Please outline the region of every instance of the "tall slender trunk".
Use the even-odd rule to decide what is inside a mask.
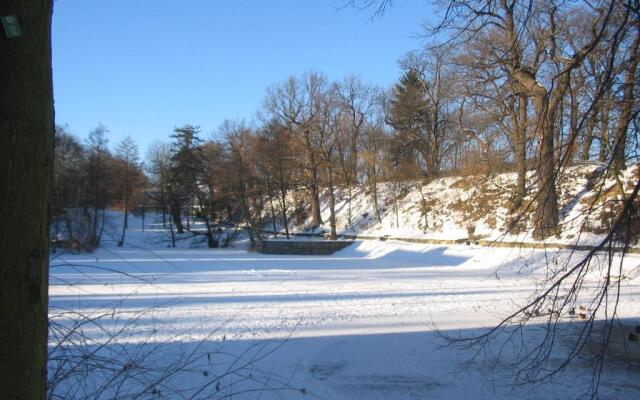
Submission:
[[[122,247],[124,244],[126,231],[127,227],[128,211],[126,206],[125,205],[124,220],[123,227],[120,241],[118,243],[118,247]]]
[[[288,220],[286,202],[286,197],[287,191],[283,181],[282,172],[281,170],[280,190],[281,200],[281,210],[283,222],[287,239],[289,239],[290,235],[288,225]]]
[[[351,227],[352,223],[352,186],[349,182],[348,191],[347,209],[348,213],[348,226]]]
[[[22,37],[8,38],[0,29],[0,52],[2,59],[0,70],[0,131],[3,137],[3,147],[0,153],[0,250],[2,260],[0,270],[0,387],[1,397],[8,399],[40,400],[45,398],[46,385],[48,278],[49,208],[54,136],[54,117],[51,60],[51,30],[52,0],[2,0],[0,4],[0,16],[16,15],[22,30]]]
[[[576,93],[570,92],[570,106],[569,129],[569,133],[565,142],[565,151],[564,158],[567,164],[571,164],[575,158],[576,151],[578,147],[578,139],[579,133],[578,120],[578,116],[580,104],[578,97]]]
[[[266,190],[267,192],[270,205],[271,214],[272,226],[274,234],[274,237],[277,238],[277,234],[276,215],[274,203],[270,185],[266,184]]]
[[[380,223],[382,222],[378,198],[376,170],[375,165],[372,168],[372,176],[370,177],[371,181],[370,183],[371,187],[372,197],[374,205],[375,214],[378,221]]]
[[[554,138],[554,164],[559,166],[561,163],[564,151],[565,151],[563,144],[564,140],[564,109],[565,101],[564,96],[558,103],[558,111],[554,114],[555,118],[553,122]]]
[[[609,154],[610,147],[609,136],[609,118],[611,106],[611,100],[608,93],[603,96],[600,119],[600,138],[599,155],[598,159],[601,163],[605,162]]]
[[[177,232],[178,234],[182,234],[184,233],[184,229],[181,218],[181,209],[180,205],[176,202],[171,203],[171,217],[176,227]]]
[[[329,197],[330,219],[329,217],[330,223],[330,240],[336,240],[337,236],[336,222],[335,209],[335,198],[333,180],[332,174],[332,170],[330,166],[327,167],[328,183]]]
[[[98,229],[98,215],[99,207],[94,205],[93,210],[91,228],[91,233],[89,242],[94,246],[97,246],[99,243],[97,231]]]
[[[101,241],[102,235],[103,235],[106,222],[106,209],[104,206],[101,210],[101,221],[100,230],[98,234],[97,243],[98,245]]]
[[[625,69],[623,96],[621,107],[615,134],[615,144],[613,148],[612,159],[614,172],[617,174],[626,167],[626,162],[625,158],[627,135],[628,128],[632,119],[634,98],[635,77],[639,61],[638,50],[640,43],[640,23],[636,23],[636,34],[635,39],[631,48],[627,67]]]
[[[350,167],[350,175],[347,183],[348,185],[348,224],[351,228],[353,218],[352,213],[352,204],[353,186],[358,184],[358,157],[359,153],[357,144],[360,130],[359,124],[355,129],[355,133],[352,135],[350,145],[350,151],[351,155],[349,169]]]
[[[593,140],[593,136],[595,127],[597,120],[597,111],[594,109],[591,113],[587,122],[587,125],[582,137],[582,144],[581,161],[589,161],[590,157],[590,150]]]
[[[240,194],[240,204],[245,217],[246,222],[249,228],[250,237],[252,244],[252,248],[257,248],[258,250],[262,248],[262,239],[260,231],[260,226],[259,222],[255,220],[251,214],[251,207],[245,193]]]
[[[174,248],[176,247],[176,241],[175,234],[173,226],[173,223],[170,219],[169,223],[170,235],[173,249]]]
[[[524,96],[519,96],[518,113],[518,121],[516,133],[515,147],[517,179],[516,192],[519,206],[526,196],[526,174],[527,170],[526,161],[527,129],[527,98]]]
[[[125,202],[124,206],[125,210],[124,221],[124,229],[128,229],[128,212],[130,196],[130,190],[128,182],[125,191]]]
[[[312,225],[315,226],[319,226],[323,223],[320,210],[318,167],[316,160],[316,156],[311,143],[310,134],[306,129],[304,135],[307,154],[307,160],[311,181],[309,186],[311,198],[311,203]]]
[[[124,212],[124,216],[122,232],[121,238],[119,242],[118,243],[118,247],[122,247],[124,244],[126,229],[128,229],[128,219],[129,197],[129,189],[125,187],[125,193]]]
[[[314,226],[320,226],[323,222],[321,216],[320,210],[320,206],[319,189],[317,184],[312,184],[310,188],[311,196],[311,202],[312,224]]]

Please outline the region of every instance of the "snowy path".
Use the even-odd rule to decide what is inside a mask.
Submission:
[[[506,364],[494,371],[493,380],[484,364],[478,361],[461,368],[469,356],[449,348],[440,349],[442,342],[433,331],[435,326],[454,335],[461,329],[466,333],[493,324],[528,298],[544,275],[547,254],[541,251],[428,246],[393,243],[359,242],[330,257],[268,256],[237,250],[170,249],[160,250],[106,248],[90,255],[60,255],[52,260],[50,298],[52,310],[81,310],[86,314],[97,314],[117,308],[119,315],[134,315],[141,310],[148,310],[136,322],[136,332],[154,331],[153,340],[189,342],[224,339],[225,350],[236,351],[256,343],[272,343],[292,335],[277,350],[259,362],[261,370],[290,380],[292,386],[305,389],[307,397],[332,399],[479,398],[573,398],[588,390],[590,376],[586,368],[575,367],[558,382],[512,389],[504,375],[512,369]],[[615,378],[606,379],[601,391],[607,398],[634,398],[640,388],[623,374],[615,373]],[[640,315],[640,281],[635,278],[628,283],[621,301],[620,316],[638,319]],[[300,391],[262,393],[261,398],[302,398]],[[105,335],[103,327],[87,328],[86,333],[97,339]],[[128,335],[124,340],[134,344],[147,336]],[[640,259],[630,257],[628,262],[637,264]]]

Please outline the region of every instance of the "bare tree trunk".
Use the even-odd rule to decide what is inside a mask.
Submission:
[[[286,202],[286,195],[287,193],[286,188],[282,180],[282,178],[280,184],[281,206],[281,210],[285,232],[287,239],[289,239],[290,235],[288,225],[288,220]]]
[[[173,224],[171,220],[169,222],[170,235],[171,237],[172,247],[174,248],[176,247],[175,232],[174,234]]]
[[[335,211],[335,199],[334,188],[333,183],[332,170],[330,166],[327,167],[328,181],[329,198],[330,218],[330,240],[336,240],[337,236],[336,222]]]
[[[557,233],[558,221],[558,211],[557,194],[555,186],[555,153],[554,155],[555,118],[554,105],[547,106],[548,102],[546,96],[537,97],[536,101],[538,110],[538,128],[540,131],[540,144],[538,165],[537,196],[534,219],[535,226],[533,233],[534,238],[538,239],[542,239]]]
[[[269,202],[270,204],[272,224],[275,239],[276,237],[277,239],[277,234],[276,215],[275,208],[273,200],[273,196],[271,191],[270,189],[270,185],[265,185],[268,196]]]
[[[555,156],[554,164],[560,166],[565,149],[563,146],[564,140],[564,115],[565,101],[564,96],[558,103],[558,111],[554,114],[555,118],[553,122],[554,136],[554,158]]]
[[[578,128],[578,116],[580,105],[579,99],[577,93],[570,92],[570,107],[569,130],[569,134],[565,142],[565,152],[564,157],[566,160],[567,164],[571,164],[575,158],[576,150],[578,147],[579,126]]]
[[[607,89],[607,93],[603,96],[601,112],[600,125],[600,138],[599,155],[598,159],[601,163],[605,162],[609,154],[610,147],[609,138],[609,117],[611,106],[611,100]]]
[[[352,223],[352,187],[351,183],[349,183],[348,190],[348,200],[347,204],[348,208],[348,226],[351,227]]]
[[[380,213],[380,209],[379,205],[377,187],[377,179],[375,176],[376,172],[375,171],[375,166],[374,166],[373,170],[373,175],[374,175],[372,179],[371,186],[372,195],[376,217],[379,223],[383,222],[382,221]]]
[[[118,247],[122,247],[124,245],[126,230],[127,228],[128,210],[126,206],[125,207],[124,219],[122,233],[120,241],[118,243]]]
[[[191,227],[190,215],[190,211],[191,207],[189,203],[188,202],[185,208],[186,224],[187,229],[189,230]]]
[[[247,198],[243,193],[240,197],[241,199],[240,204],[242,208],[247,223],[249,227],[249,231],[250,237],[252,244],[252,248],[262,249],[262,239],[260,231],[261,226],[260,226],[259,222],[254,219],[251,214],[251,207]],[[257,207],[253,207],[254,209]]]
[[[625,70],[623,96],[620,113],[616,129],[615,138],[616,141],[613,150],[612,158],[614,173],[619,174],[621,170],[626,168],[625,154],[626,150],[627,133],[629,125],[632,119],[634,98],[635,75],[638,68],[639,59],[638,54],[638,50],[640,43],[640,26],[637,22],[636,27],[636,35],[630,53],[628,64]]]
[[[0,153],[0,216],[0,253],[3,257],[0,272],[0,387],[1,397],[8,399],[40,400],[45,398],[46,382],[47,335],[49,208],[54,132],[54,118],[51,63],[51,26],[52,2],[48,0],[3,0],[0,4],[0,16],[15,15],[22,29],[22,37],[8,38],[0,28],[0,52],[2,59],[0,70],[0,131],[3,137],[3,147]]]
[[[101,241],[102,236],[104,231],[106,220],[106,209],[104,206],[101,210],[101,214],[102,214],[100,230],[97,239],[97,243],[98,245]]]
[[[98,213],[99,209],[96,205],[93,209],[92,219],[91,226],[91,232],[90,239],[89,241],[91,245],[97,247],[99,243],[97,231],[98,229]]]
[[[125,189],[124,215],[123,226],[121,238],[119,242],[118,243],[118,247],[122,247],[124,244],[126,229],[128,229],[128,217],[129,199],[130,195],[129,194],[130,190],[128,186],[129,186],[129,179],[130,178],[126,177],[127,181]]]
[[[593,136],[595,127],[597,120],[597,110],[594,109],[589,117],[586,128],[583,134],[581,160],[584,161],[589,161],[590,157],[590,150],[593,140]]]
[[[321,217],[320,208],[319,190],[317,184],[312,184],[310,188],[311,196],[311,202],[312,224],[314,226],[320,226],[323,222]]]
[[[178,234],[182,234],[184,233],[184,229],[181,218],[181,213],[180,206],[178,203],[174,202],[171,205],[171,210],[170,208],[171,216],[172,220],[176,227],[177,231]]]
[[[319,226],[323,224],[320,211],[320,205],[318,181],[318,166],[316,160],[316,155],[315,155],[308,130],[305,130],[304,135],[307,154],[307,159],[311,181],[309,186],[311,198],[312,226]]]
[[[527,170],[526,161],[526,151],[527,139],[526,135],[527,129],[527,98],[524,96],[519,96],[518,113],[519,115],[515,141],[516,168],[517,174],[516,197],[519,206],[526,196],[526,174]]]

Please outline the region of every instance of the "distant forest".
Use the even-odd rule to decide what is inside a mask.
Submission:
[[[382,182],[415,182],[418,186],[445,175],[478,175],[513,171],[518,177],[508,206],[514,215],[531,215],[534,238],[543,239],[558,233],[557,181],[567,166],[583,163],[598,165],[598,173],[615,178],[630,165],[638,164],[639,87],[638,80],[640,29],[638,3],[612,2],[595,7],[579,2],[514,2],[452,1],[441,23],[424,31],[433,40],[429,46],[404,56],[400,62],[402,74],[391,88],[381,88],[354,75],[333,82],[319,71],[293,76],[268,88],[254,124],[228,120],[208,139],[195,124],[176,127],[169,143],[155,143],[142,160],[134,141],[129,137],[109,151],[107,128],[100,126],[90,133],[87,140],[81,142],[63,127],[57,127],[52,210],[55,230],[66,229],[71,246],[89,248],[99,245],[103,211],[112,206],[131,213],[156,208],[177,233],[185,231],[184,213],[194,214],[205,222],[210,246],[218,223],[245,223],[258,246],[267,213],[289,235],[291,214],[308,213],[314,227],[328,222],[332,238],[336,236],[335,206],[338,189],[350,202],[355,186],[365,187],[378,213],[378,185]],[[638,202],[634,195],[630,202],[619,201],[617,211],[627,210],[630,226],[638,226]],[[329,221],[321,221],[320,197],[325,195],[331,212]],[[389,2],[367,2],[381,14]],[[83,232],[74,227],[73,219],[85,219]]]

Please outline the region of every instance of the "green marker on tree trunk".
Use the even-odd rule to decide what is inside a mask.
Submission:
[[[4,31],[7,38],[14,38],[22,36],[22,32],[19,24],[17,16],[13,15],[7,16],[0,16],[0,20],[1,20]]]

